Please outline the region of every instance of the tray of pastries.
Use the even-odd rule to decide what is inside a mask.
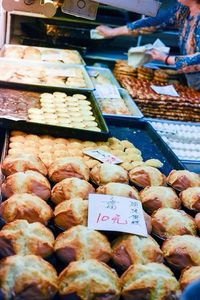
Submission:
[[[33,61],[37,61],[52,62],[68,64],[76,64],[85,65],[85,63],[79,52],[77,50],[65,49],[49,48],[43,47],[29,46],[21,45],[5,44],[2,48],[0,54],[1,57],[11,58],[12,59],[20,59]]]
[[[120,88],[121,87],[119,83],[116,79],[113,74],[109,68],[98,67],[92,66],[87,66],[86,68],[89,75],[94,84],[94,85],[99,84],[108,84],[116,86],[118,88]]]
[[[5,57],[0,57],[0,83],[7,82],[11,86],[21,86],[28,85],[33,87],[38,86],[44,86],[68,88],[76,88],[82,90],[93,90],[94,88],[93,84],[84,66],[80,65],[69,65],[53,63],[37,62],[37,64],[33,61],[29,61],[13,59]]]
[[[30,132],[43,133],[59,134],[63,136],[78,137],[94,139],[106,139],[109,133],[107,126],[102,116],[100,109],[97,104],[92,92],[88,91],[67,90],[67,92],[64,92],[58,88],[50,88],[38,87],[36,92],[29,91],[29,89],[16,89],[0,88],[0,125],[6,128],[14,128],[22,130],[29,130]]]

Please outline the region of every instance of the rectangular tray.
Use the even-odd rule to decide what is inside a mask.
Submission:
[[[117,80],[114,76],[110,69],[108,68],[95,67],[87,66],[86,69],[94,85],[95,85],[95,81],[94,77],[96,77],[95,74],[100,74],[107,78],[110,82],[110,83],[118,88],[121,88],[121,86]]]
[[[101,111],[92,92],[90,91],[80,91],[88,98],[92,107],[94,115],[101,131],[101,132],[94,131],[90,130],[79,129],[66,127],[58,126],[29,122],[22,120],[14,120],[6,118],[0,117],[0,127],[8,129],[17,130],[21,130],[27,132],[38,134],[50,134],[56,136],[76,138],[82,139],[97,140],[106,140],[109,135],[109,131],[106,124],[104,119],[101,113]],[[51,93],[57,91],[63,91],[63,89],[59,88],[39,87],[39,86],[33,90],[36,91],[34,92],[43,93],[47,92]],[[76,90],[69,89],[69,90],[65,89],[65,91],[69,96],[81,92]],[[22,90],[32,90],[31,86],[26,86]],[[5,86],[0,84],[0,88]],[[17,87],[16,89],[20,90],[21,89]]]
[[[152,127],[150,123],[144,120],[127,119],[123,118],[120,119],[120,123],[116,118],[106,117],[106,122],[108,126],[111,136],[114,136],[121,140],[127,139],[135,145],[142,152],[142,156],[144,160],[153,158],[158,159],[163,163],[163,167],[160,170],[167,176],[172,169],[185,169],[184,165],[181,162],[178,158]]]
[[[47,50],[52,50],[58,52],[60,55],[64,50],[68,50],[71,51],[75,53],[79,56],[81,62],[80,65],[86,65],[86,64],[79,52],[77,50],[65,49],[51,48],[45,47],[41,47],[25,45],[9,44],[4,44],[0,51],[0,57],[5,57],[4,55],[5,49],[13,47],[20,48],[24,49],[28,47],[33,47],[31,48],[37,49],[41,51],[41,53]],[[22,58],[23,61],[32,61],[34,60],[30,60],[24,59]],[[40,62],[41,61],[48,63],[48,61],[42,60],[42,59],[38,61]],[[59,60],[55,62],[58,63],[64,63],[60,60]],[[74,64],[73,62],[72,64]]]
[[[65,76],[65,71],[66,71],[71,68],[79,69],[82,70],[83,76],[87,87],[83,88],[75,87],[69,87],[64,84],[62,85],[54,84],[53,81],[51,85],[50,85],[43,83],[35,83],[29,84],[31,83],[22,82],[6,81],[0,80],[0,83],[8,82],[10,86],[24,87],[25,86],[32,86],[32,90],[33,89],[37,86],[52,87],[58,87],[64,89],[78,89],[81,91],[90,91],[94,90],[94,86],[84,66],[75,64],[73,65],[69,65],[54,63],[39,62],[31,61],[19,60],[1,57],[0,58],[0,66],[3,65],[7,65],[16,66],[16,68],[24,67],[41,67],[45,70],[46,74],[50,75],[54,74],[55,70],[59,72],[59,76]]]

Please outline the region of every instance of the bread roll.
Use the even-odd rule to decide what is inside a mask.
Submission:
[[[191,210],[200,211],[200,187],[190,187],[192,188],[188,188],[180,193],[180,196],[179,194],[182,203],[185,207]]]
[[[112,182],[124,183],[128,183],[128,174],[126,170],[125,170],[121,167],[117,165],[113,165],[108,163],[102,163],[104,164],[95,165],[90,172],[90,178],[95,184],[100,185],[106,184]]]
[[[165,177],[159,170],[154,167],[148,166],[138,166],[140,167],[136,167],[130,171],[129,172],[129,178],[131,182],[143,187],[150,186],[161,186],[165,184]]]
[[[161,186],[150,186],[152,187],[147,187],[140,192],[140,199],[142,203],[144,209],[150,214],[151,214],[155,211],[160,208],[168,207],[173,208],[175,209],[180,207],[180,201],[174,190],[172,188]]]
[[[120,297],[120,286],[119,279],[115,271],[105,264],[96,260],[91,259],[84,261],[71,262],[68,267],[63,270],[59,276],[59,292],[60,296],[67,300],[77,299],[82,300],[96,299],[101,300],[118,300]]]
[[[24,48],[17,46],[9,46],[11,47],[7,47],[4,52],[4,56],[7,57],[21,59],[23,57],[24,49]]]
[[[169,268],[162,264],[156,263],[149,263],[145,265],[137,264],[139,265],[131,265],[128,269],[122,276],[120,279],[122,287],[122,293],[123,299],[128,300],[150,299],[154,300],[175,299],[179,300],[179,284],[172,272]]]
[[[47,170],[41,159],[35,155],[26,153],[16,153],[15,155],[11,155],[7,156],[3,162],[2,167],[2,171],[5,176],[8,176],[13,174],[17,172],[24,172],[28,170],[36,171],[44,175],[47,175]]]
[[[14,194],[19,193],[23,193],[34,194],[44,200],[47,200],[50,196],[51,192],[51,188],[50,184],[46,178],[41,174],[35,171],[27,171],[23,172],[18,172],[11,175],[6,178],[2,185],[2,191],[3,195],[7,198],[12,196]]]
[[[59,227],[63,229],[68,229],[74,226],[79,225],[87,225],[88,209],[88,201],[80,198],[72,198],[74,199],[64,201],[59,204],[55,207],[54,214],[54,223]]]
[[[65,157],[55,161],[49,168],[48,173],[50,180],[54,182],[58,182],[66,178],[69,178],[74,177],[88,181],[89,179],[89,169],[86,165],[83,160],[79,158],[69,157]]]
[[[50,255],[53,251],[54,241],[54,237],[51,231],[42,224],[37,222],[30,224],[25,220],[16,220],[4,226],[0,232],[0,257],[4,257],[17,254],[20,255],[25,255],[34,254],[42,257],[46,257]]]
[[[34,48],[30,46],[31,47],[26,47],[24,51],[24,54],[23,59],[34,60],[41,60],[41,53],[39,49],[35,48]]]
[[[95,191],[92,185],[86,181],[78,178],[67,178],[56,184],[53,188],[51,194],[51,199],[55,204],[59,204],[61,202],[65,200],[69,200],[73,198],[79,197],[83,199],[88,199],[88,195],[95,192]]]
[[[103,185],[97,188],[96,192],[99,194],[105,194],[110,195],[121,196],[130,198],[139,199],[139,195],[137,190],[129,185],[121,183],[110,182],[105,185]]]
[[[180,285],[181,289],[185,289],[187,285],[197,280],[200,280],[200,266],[191,266],[193,267],[189,267],[183,270],[181,274],[180,281]]]
[[[24,219],[28,221],[29,223],[38,222],[45,224],[50,220],[53,215],[53,212],[49,205],[43,200],[37,196],[25,193],[23,194],[16,194],[12,196],[2,203],[0,207],[0,215],[2,216],[6,223],[8,223],[18,219]]]
[[[0,290],[3,295],[3,299],[8,300],[12,299],[15,300],[21,299],[32,300],[38,299],[39,300],[49,300],[53,298],[57,291],[58,287],[58,283],[57,274],[53,266],[38,256],[32,255],[23,256],[17,255],[13,255],[15,256],[10,256],[0,261]]]
[[[177,189],[181,191],[186,189],[190,187],[200,187],[200,175],[193,172],[191,172],[187,170],[172,170],[168,176],[167,179],[167,181],[172,187]]]
[[[111,249],[110,244],[105,236],[99,232],[88,228],[82,225],[78,225],[60,234],[56,239],[54,249],[56,253],[60,260],[67,264],[72,261],[81,260],[96,259],[107,263],[111,256]]]

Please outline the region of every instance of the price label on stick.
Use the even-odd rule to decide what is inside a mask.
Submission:
[[[82,152],[100,161],[105,163],[106,162],[112,164],[118,164],[123,162],[123,161],[110,153],[99,149],[96,149],[92,150],[86,150]]]
[[[143,213],[141,202],[137,200],[129,198],[117,196],[96,194],[89,194],[88,221],[88,227],[92,229],[107,231],[114,231],[130,233],[140,235],[145,237],[148,235]]]

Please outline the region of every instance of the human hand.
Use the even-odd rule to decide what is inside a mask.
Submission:
[[[107,27],[109,26],[102,25],[97,27],[96,28],[96,29],[100,35],[104,36],[105,38],[109,38],[114,36],[114,32],[113,28]]]
[[[155,60],[165,62],[167,56],[166,54],[155,49],[150,50],[146,51],[147,54],[151,55],[152,60]]]

